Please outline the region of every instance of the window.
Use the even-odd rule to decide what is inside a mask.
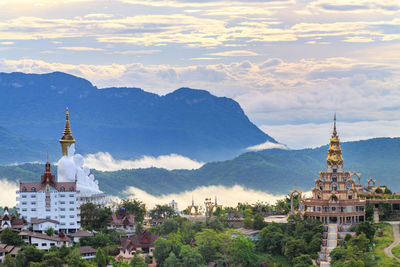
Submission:
[[[51,219],[51,216],[46,216],[46,219]]]
[[[22,205],[26,205],[28,203],[26,202],[22,202]]]
[[[74,222],[70,222],[70,225],[74,225]]]
[[[333,173],[337,173],[337,169],[335,167],[333,170]]]
[[[31,195],[31,198],[36,198],[36,195]]]
[[[69,191],[74,191],[74,189],[75,188],[71,187],[70,186]]]
[[[71,208],[68,210],[73,211],[74,211],[74,208]]]
[[[66,188],[62,187],[61,186],[60,191],[64,192],[66,190],[64,189]]]
[[[60,197],[65,197],[65,195],[63,194],[61,194]]]
[[[33,243],[32,245],[36,247],[38,246],[38,243]]]
[[[27,198],[27,196],[25,195],[20,196],[23,198]]]
[[[60,218],[65,218],[65,215],[60,215]]]
[[[74,204],[74,201],[70,201],[69,204]]]
[[[65,211],[65,208],[60,208],[60,211]]]
[[[27,191],[27,188],[25,187],[23,187],[22,191],[25,192]]]
[[[65,201],[61,201],[58,203],[62,204],[65,204]]]
[[[352,199],[352,195],[349,195],[348,198],[350,201]]]
[[[63,222],[61,222],[61,225],[65,225],[65,223]]]
[[[75,216],[74,215],[70,215],[69,218],[74,218]]]
[[[31,202],[31,205],[36,205],[36,202]]]
[[[55,246],[55,243],[50,243],[50,246]]]
[[[47,243],[42,243],[42,246],[46,247],[47,245]]]
[[[33,187],[32,186],[31,191],[35,192],[37,190],[35,189],[37,188]]]
[[[28,210],[25,208],[21,210],[24,212],[26,212]]]
[[[70,197],[74,197],[74,194],[69,194]]]
[[[36,211],[36,208],[32,208],[31,211]]]
[[[46,209],[46,212],[50,212],[52,210],[50,209]]]
[[[50,196],[46,196],[46,199],[50,199]]]

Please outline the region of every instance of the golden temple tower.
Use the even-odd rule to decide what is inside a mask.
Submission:
[[[342,152],[341,150],[339,138],[337,134],[336,127],[336,113],[334,116],[334,126],[332,136],[330,140],[328,155],[327,160],[327,166],[334,166],[334,165],[343,167],[343,161]]]
[[[75,139],[73,138],[72,133],[70,128],[69,115],[69,111],[67,107],[66,109],[66,121],[65,125],[64,134],[60,140],[59,141],[61,145],[62,150],[62,154],[63,156],[67,156],[68,154],[68,147],[74,143],[75,143]]]

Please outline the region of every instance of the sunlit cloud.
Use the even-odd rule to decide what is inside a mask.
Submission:
[[[286,145],[277,143],[274,143],[267,141],[264,143],[260,144],[246,148],[246,150],[251,151],[258,151],[268,149],[288,149],[288,147]]]
[[[2,207],[6,206],[10,207],[14,207],[16,204],[16,192],[18,188],[18,187],[17,183],[10,181],[9,182],[6,178],[2,178],[1,180],[0,178],[0,206]]]
[[[86,47],[77,47],[73,46],[75,47],[59,47],[57,48],[63,50],[80,51],[102,51],[104,50],[100,48]]]
[[[215,53],[211,53],[208,55],[219,56],[257,56],[258,54],[254,52],[245,50],[234,50],[232,51],[228,51]]]
[[[218,204],[225,206],[236,207],[238,203],[246,203],[253,204],[257,202],[265,202],[271,204],[275,204],[277,200],[283,199],[287,195],[276,195],[257,190],[245,188],[238,185],[232,187],[218,186],[202,186],[192,190],[179,193],[162,195],[160,196],[152,195],[140,189],[133,187],[128,187],[123,193],[129,198],[136,198],[146,203],[146,207],[151,208],[158,204],[167,204],[174,200],[178,203],[178,208],[181,210],[186,209],[192,202],[192,197],[196,205],[204,206],[205,198],[211,198],[213,202],[216,196]]]

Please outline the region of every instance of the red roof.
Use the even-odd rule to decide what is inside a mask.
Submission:
[[[154,247],[154,243],[156,239],[157,241],[158,235],[152,235],[148,230],[144,230],[138,235],[127,238],[121,238],[120,241],[122,250],[126,250],[130,252],[137,249],[138,248],[147,248]]]
[[[121,209],[112,215],[112,219],[110,223],[110,225],[115,226],[131,226],[135,224],[135,219],[134,215],[130,214],[127,214],[126,210],[122,209]]]
[[[35,218],[31,218],[31,219],[30,223],[33,224],[40,224],[46,222],[50,222],[56,224],[61,224],[58,221],[50,219],[43,219]]]
[[[95,235],[91,232],[83,230],[80,230],[74,233],[68,235],[70,236],[73,237],[80,237],[93,236]]]
[[[42,239],[55,241],[60,242],[70,242],[71,240],[70,238],[66,236],[62,237],[56,236],[48,236],[50,235],[35,232],[27,231],[24,230],[19,233],[20,236],[29,236],[38,238]]]
[[[84,247],[79,247],[78,249],[81,254],[96,254],[97,252],[97,250],[90,246],[82,246]]]
[[[21,182],[19,191],[22,192],[31,192],[46,191],[46,184],[43,184],[39,182]],[[61,192],[65,191],[68,192],[75,192],[76,190],[76,182],[56,182],[55,184],[49,185],[58,191]]]

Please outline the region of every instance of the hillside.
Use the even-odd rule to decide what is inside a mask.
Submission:
[[[229,98],[212,96],[208,91],[182,88],[163,96],[146,92],[138,88],[107,88],[99,89],[84,79],[60,72],[45,74],[0,73],[0,125],[19,135],[42,140],[51,140],[53,145],[58,148],[57,140],[61,137],[64,126],[65,108],[69,106],[72,131],[78,143],[80,153],[110,152],[116,158],[130,158],[145,155],[155,156],[174,153],[202,161],[220,160],[234,157],[243,152],[245,148],[268,141],[277,142],[250,122],[238,103]],[[52,158],[60,156],[51,154]],[[40,156],[36,160],[43,160]]]
[[[197,170],[180,170],[170,171],[155,168],[130,170],[124,170],[113,172],[101,172],[92,170],[96,177],[100,182],[100,188],[111,194],[120,195],[125,186],[134,186],[156,195],[180,192],[204,185],[224,185],[228,186],[238,184],[250,188],[264,191],[275,194],[284,194],[293,189],[295,182],[300,189],[307,191],[313,186],[313,182],[319,175],[319,171],[324,170],[326,166],[327,145],[313,149],[291,150],[283,150],[275,149],[245,153],[231,160],[209,163]],[[375,179],[379,179],[381,185],[385,184],[396,191],[400,191],[399,174],[398,175],[400,156],[400,138],[377,138],[368,140],[342,143],[345,170],[353,170],[356,164],[357,171],[362,173],[362,180],[365,184],[371,172]],[[44,167],[36,164],[25,164],[17,166],[0,167],[0,177],[6,177],[13,180],[20,178],[26,180],[39,179]]]

